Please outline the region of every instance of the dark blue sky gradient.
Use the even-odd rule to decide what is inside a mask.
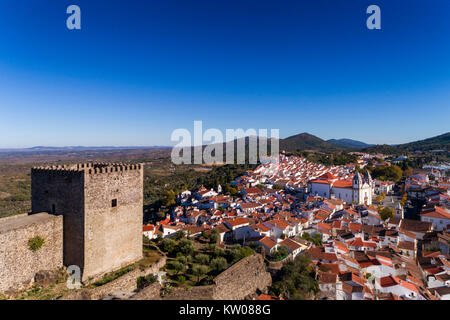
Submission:
[[[38,145],[169,145],[171,132],[178,127],[193,130],[193,120],[202,120],[205,128],[279,128],[281,138],[307,131],[322,138],[354,138],[370,143],[401,143],[449,132],[450,114],[450,0],[395,0],[223,1],[148,1],[50,0],[44,1],[0,0],[0,147],[24,147]],[[71,4],[80,5],[82,14],[82,31],[71,31],[66,28],[66,7]],[[372,3],[381,7],[382,30],[367,30],[365,10]]]

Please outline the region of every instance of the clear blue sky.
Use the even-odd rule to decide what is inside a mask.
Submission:
[[[307,131],[322,138],[352,138],[371,143],[402,143],[450,132],[450,1],[446,0],[340,0],[277,1],[213,0],[176,1],[168,0],[139,1],[61,0],[0,0],[0,147],[26,147],[38,145],[62,146],[67,145],[170,145],[170,133],[177,128],[193,129],[193,120],[202,120],[204,128],[279,128],[281,138]],[[66,28],[66,7],[71,4],[80,5],[82,14],[82,30],[73,32]],[[365,10],[371,3],[381,6],[382,30],[367,30]]]

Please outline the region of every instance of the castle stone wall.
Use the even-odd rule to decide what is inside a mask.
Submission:
[[[28,287],[33,281],[35,274],[42,270],[55,270],[63,266],[63,217],[40,212],[39,214],[29,215],[26,214],[0,219],[0,292],[17,291]],[[36,251],[29,250],[28,240],[37,236],[44,238],[44,243],[42,247]]]
[[[254,293],[258,290],[262,292],[266,290],[272,283],[272,279],[269,272],[267,272],[262,256],[259,254],[255,254],[241,260],[223,272],[214,279],[216,286],[214,293],[214,300],[240,300]]]

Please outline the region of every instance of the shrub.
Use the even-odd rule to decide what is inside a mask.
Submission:
[[[200,280],[200,277],[204,276],[208,271],[208,267],[204,265],[195,265],[197,266],[193,266],[192,270],[192,274],[197,277],[197,282],[201,281]]]
[[[178,231],[175,236],[176,241],[177,240],[180,240],[184,238],[185,236],[185,235],[184,231],[180,230],[182,231]]]
[[[210,243],[216,243],[218,241],[219,237],[219,233],[217,229],[214,229],[209,236],[209,239]]]
[[[289,253],[289,252],[286,246],[282,245],[283,246],[278,247],[276,251],[273,252],[270,256],[272,260],[277,261],[284,260],[282,259],[286,258]]]
[[[162,247],[163,251],[170,253],[171,252],[175,249],[175,241],[173,239],[167,238],[162,241]]]
[[[172,262],[168,263],[168,268],[175,271],[177,274],[184,270],[184,268],[185,268],[183,264],[177,261],[170,261]]]
[[[45,239],[39,236],[37,236],[28,240],[28,245],[30,250],[35,252],[36,251],[40,249],[44,244],[45,243]]]
[[[188,255],[192,254],[194,251],[194,247],[193,242],[187,239],[182,239],[179,244],[178,246],[178,250],[183,253],[183,254]]]
[[[185,265],[187,264],[187,258],[184,256],[183,255],[179,256],[177,254],[177,261],[182,264]]]
[[[208,255],[204,254],[199,254],[195,256],[195,261],[200,264],[205,264],[205,265],[209,263],[210,257]]]
[[[253,254],[254,254],[254,252],[249,246],[242,247],[238,246],[234,246],[230,247],[232,248],[231,250],[227,250],[226,254],[227,256],[227,260],[232,264],[244,258]]]
[[[136,267],[137,266],[133,264],[133,265],[126,266],[114,272],[104,275],[103,278],[93,283],[92,285],[95,287],[101,286],[114,280],[131,271],[135,269]]]
[[[139,276],[137,279],[137,288],[140,289],[141,289],[151,284],[156,282],[158,280],[157,276],[153,274],[150,274],[146,276]]]
[[[218,257],[211,260],[210,266],[213,271],[217,273],[218,273],[227,268],[227,263],[226,259],[222,257]]]
[[[395,213],[394,209],[387,207],[384,207],[380,208],[378,212],[379,212],[380,216],[383,220],[387,220],[389,218],[393,218]]]
[[[177,281],[181,284],[183,284],[187,281],[186,280],[185,276],[181,275],[177,277]]]

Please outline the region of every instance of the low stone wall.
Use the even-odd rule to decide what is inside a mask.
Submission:
[[[154,282],[156,283],[151,284],[146,287],[142,289],[131,297],[130,300],[161,300],[160,292],[161,286],[159,282]]]
[[[111,294],[118,292],[131,292],[137,289],[137,278],[140,276],[145,276],[150,274],[154,274],[158,272],[160,268],[164,266],[166,262],[166,256],[160,258],[158,262],[147,269],[142,271],[140,269],[136,269],[125,274],[117,279],[116,279],[101,286],[91,289],[82,289],[72,292],[65,296],[60,299],[65,300],[82,300],[86,299],[95,300],[100,300]]]
[[[213,285],[207,286],[201,286],[189,288],[190,289],[184,288],[174,288],[162,299],[167,300],[214,300],[214,292],[217,286]]]
[[[0,219],[0,291],[5,293],[18,291],[26,288],[32,284],[35,275],[40,271],[48,270],[53,271],[63,266],[63,216],[50,215],[46,213],[40,213],[31,215],[24,214]],[[28,241],[38,236],[44,239],[44,244],[37,251],[32,251],[29,246]]]

